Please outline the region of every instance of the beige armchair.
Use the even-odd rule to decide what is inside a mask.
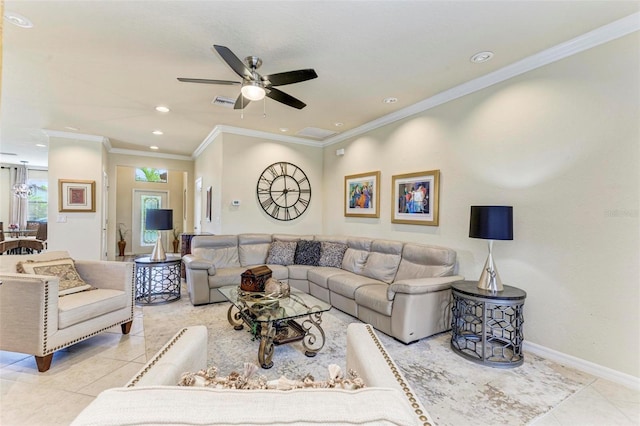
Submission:
[[[75,268],[82,279],[94,289],[73,293],[68,290],[61,290],[60,278],[50,275],[39,275],[27,273],[17,273],[19,263],[23,266],[35,265],[26,261],[44,262],[70,258],[69,253],[62,251],[24,256],[0,256],[0,350],[24,353],[34,355],[40,372],[47,371],[50,367],[54,352],[84,340],[117,325],[121,326],[123,334],[128,334],[133,320],[134,292],[134,264],[129,262],[75,260]]]

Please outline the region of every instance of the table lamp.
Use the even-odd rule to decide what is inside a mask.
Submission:
[[[161,235],[160,231],[173,229],[173,210],[167,209],[148,209],[146,212],[145,229],[159,231],[156,244],[153,249],[150,259],[153,261],[165,261],[167,257],[162,244]]]
[[[493,240],[513,240],[513,208],[510,206],[471,206],[469,237],[489,240],[489,254],[482,273],[478,282],[478,288],[481,289],[494,292],[503,290],[504,288],[494,263],[492,255],[492,250]]]

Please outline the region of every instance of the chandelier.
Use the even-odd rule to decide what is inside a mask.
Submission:
[[[17,171],[16,182],[13,186],[12,189],[14,195],[20,198],[28,198],[33,192],[33,187],[27,184],[27,171],[26,164],[28,161],[21,160],[22,166],[18,167]]]

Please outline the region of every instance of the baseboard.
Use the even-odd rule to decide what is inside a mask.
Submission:
[[[617,383],[635,390],[640,390],[640,378],[572,356],[551,349],[537,344],[525,341],[523,347],[525,351],[542,357],[550,360],[576,369],[598,377]]]

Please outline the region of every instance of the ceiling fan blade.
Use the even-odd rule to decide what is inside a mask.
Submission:
[[[238,96],[238,97],[234,105],[234,109],[244,109],[251,101],[243,96],[242,93]]]
[[[274,100],[295,108],[300,109],[304,108],[306,105],[305,103],[277,89],[273,88],[266,88],[266,96]]]
[[[199,83],[209,84],[230,85],[238,85],[242,84],[240,82],[223,80],[200,79],[190,78],[177,78],[178,80],[182,82]]]
[[[318,77],[314,69],[302,69],[298,70],[274,74],[263,76],[263,80],[268,80],[272,86],[278,86],[291,84],[309,80],[313,79]]]
[[[213,46],[217,52],[228,65],[240,76],[245,79],[250,80],[252,79],[252,75],[250,70],[246,66],[230,49],[224,46],[215,45]]]

